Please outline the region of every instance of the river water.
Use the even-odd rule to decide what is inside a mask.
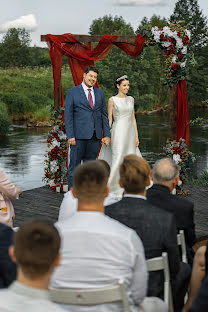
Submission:
[[[9,179],[20,186],[22,190],[26,190],[38,187],[44,185],[42,179],[44,175],[44,161],[47,148],[46,140],[48,129],[42,128],[29,128],[19,125],[13,125],[10,129],[9,134],[5,137],[0,139],[0,166]],[[168,114],[155,115],[138,115],[137,117],[140,142],[140,149],[144,157],[152,164],[158,159],[164,156],[163,149],[169,134],[169,119]],[[195,177],[200,175],[202,171],[207,170],[208,172],[208,126],[191,126],[190,145],[190,150],[198,155],[197,159],[194,165],[194,170],[193,174]],[[190,114],[190,118],[197,117],[208,117],[208,111],[196,110]]]

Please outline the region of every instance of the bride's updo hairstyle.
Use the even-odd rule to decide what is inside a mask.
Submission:
[[[117,77],[114,83],[115,89],[117,89],[117,85],[119,85],[123,82],[122,81],[126,80],[129,81],[128,76],[126,75],[121,76]]]

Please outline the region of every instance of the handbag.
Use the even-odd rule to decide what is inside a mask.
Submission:
[[[7,224],[7,225],[12,227],[13,225],[13,217],[12,213],[13,207],[11,202],[9,198],[7,198],[4,194],[0,193],[0,223],[2,223]]]

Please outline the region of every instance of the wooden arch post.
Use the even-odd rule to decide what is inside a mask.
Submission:
[[[170,89],[170,97],[169,95],[170,109],[169,119],[170,123],[170,139],[175,141],[176,137],[176,130],[177,100],[177,84],[174,84]],[[98,35],[88,36],[90,35],[74,35],[75,38],[79,41],[83,43],[87,43],[91,42],[92,43],[99,42],[102,36]],[[134,43],[136,37],[134,36],[119,36],[119,38],[115,41],[118,43]],[[56,98],[54,100],[54,107],[57,108],[61,107],[61,81],[58,87]],[[41,35],[41,42],[46,42],[46,35]],[[68,41],[72,44],[73,42]]]

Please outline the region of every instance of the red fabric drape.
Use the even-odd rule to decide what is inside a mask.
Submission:
[[[92,45],[89,43],[85,44],[80,42],[71,34],[58,35],[54,35],[48,34],[46,37],[46,41],[49,42],[49,50],[52,62],[54,77],[54,94],[56,93],[55,89],[60,82],[59,73],[61,70],[62,60],[62,56],[58,63],[57,59],[58,55],[63,54],[67,56],[72,73],[75,85],[78,85],[82,82],[84,69],[88,65],[93,65],[95,61],[102,60],[107,56],[111,49],[113,44],[117,46],[128,54],[133,57],[137,57],[142,51],[144,45],[145,39],[141,34],[137,35],[134,44],[124,43],[118,43],[116,42],[119,36],[115,35],[103,35],[101,39],[94,49],[92,49]],[[57,77],[55,76],[57,71]]]
[[[177,137],[177,141],[181,138],[185,139],[186,141],[187,146],[189,147],[190,134],[190,130],[189,111],[188,102],[187,91],[186,82],[185,80],[181,80],[177,85],[177,114],[176,127]]]

